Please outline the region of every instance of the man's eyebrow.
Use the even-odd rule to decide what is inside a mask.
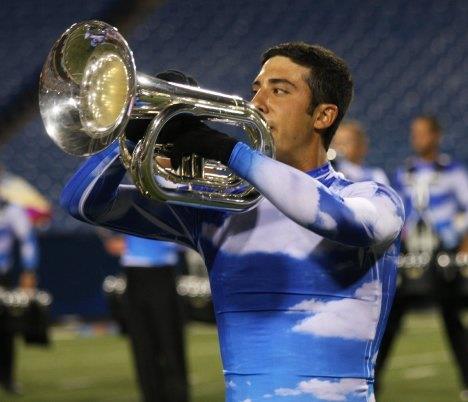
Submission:
[[[270,78],[269,80],[268,78],[268,83],[273,84],[286,84],[291,86],[295,88],[297,88],[297,86],[295,84],[288,80],[284,78]],[[256,80],[251,84],[253,88],[253,86],[257,86],[260,85],[260,80]]]
[[[267,81],[272,84],[277,84],[282,83],[290,85],[295,88],[297,88],[297,86],[290,81],[286,79],[282,78],[272,78]]]

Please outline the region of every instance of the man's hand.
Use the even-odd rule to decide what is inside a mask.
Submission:
[[[111,236],[103,240],[104,247],[108,254],[113,255],[111,256],[119,257],[123,255],[125,253],[126,249],[126,244],[125,240],[123,236]]]
[[[192,154],[196,154],[202,157],[219,161],[225,165],[227,165],[232,152],[238,140],[211,128],[199,121],[196,123],[192,123],[187,125],[181,124],[179,130],[174,130],[174,128],[168,127],[169,133],[162,133],[164,140],[173,144],[173,147],[168,154],[171,159],[172,166],[175,170],[180,166],[182,157]]]
[[[234,147],[238,141],[231,137],[210,128],[199,119],[189,114],[186,114],[177,116],[168,122],[162,129],[157,141],[164,144],[170,143],[174,145],[167,155],[171,158],[172,167],[176,169],[180,166],[182,157],[195,154],[205,158],[217,160],[226,165]],[[126,130],[126,135],[128,139],[136,143],[142,138],[151,120],[147,119],[133,119],[128,124]],[[156,75],[157,78],[172,82],[194,86],[199,85],[193,78],[175,70],[168,70]]]
[[[197,118],[191,115],[180,115],[168,122],[163,128],[160,134],[159,138],[162,143],[171,143],[174,145],[169,154],[173,168],[176,169],[180,166],[182,157],[195,154],[205,158],[217,160],[226,165],[229,159],[237,140],[224,134],[212,129],[203,123]],[[169,70],[157,75],[158,78],[187,85],[198,86],[198,84],[193,78],[175,70]]]
[[[150,119],[131,119],[128,123],[126,127],[125,132],[126,138],[136,144],[144,135],[148,127],[152,120]],[[170,82],[193,86],[198,86],[198,85],[195,79],[179,71],[175,70],[167,70],[157,74],[156,78]],[[184,122],[188,124],[188,120]],[[174,119],[175,121],[180,120],[178,119]]]
[[[458,251],[461,253],[468,253],[468,234],[465,234],[462,241]]]
[[[35,289],[37,285],[37,281],[36,276],[34,272],[23,272],[20,277],[19,284],[20,288],[26,290],[30,290]]]

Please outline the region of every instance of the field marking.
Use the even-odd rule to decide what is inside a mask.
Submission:
[[[389,369],[398,370],[405,369],[409,366],[418,366],[437,363],[443,363],[450,362],[451,360],[447,351],[443,350],[438,350],[440,351],[412,354],[407,354],[393,357],[390,362]]]
[[[60,331],[52,331],[52,336],[51,336],[53,341],[64,341],[75,340],[78,338],[76,334],[72,332]]]
[[[420,366],[404,370],[403,374],[402,375],[403,379],[410,380],[415,380],[427,378],[436,376],[438,372],[438,367],[435,365],[427,365],[425,366]]]
[[[83,389],[87,388],[91,386],[95,380],[93,377],[77,377],[69,379],[60,382],[59,385],[62,389],[67,390],[74,390]]]

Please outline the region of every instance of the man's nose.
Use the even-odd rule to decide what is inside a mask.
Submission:
[[[258,90],[252,99],[251,102],[255,107],[258,110],[263,114],[264,114],[268,113],[268,109],[267,105],[266,98],[263,91],[262,90]]]

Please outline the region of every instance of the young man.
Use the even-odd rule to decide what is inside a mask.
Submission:
[[[384,184],[389,184],[388,178],[382,169],[368,166],[364,164],[368,149],[368,140],[364,129],[360,122],[356,120],[349,120],[341,123],[338,128],[336,134],[333,139],[331,146],[337,153],[336,158],[332,162],[336,170],[344,174],[347,179],[354,182],[365,181],[373,181]]]
[[[448,279],[435,265],[436,253],[443,251],[450,253],[468,252],[468,176],[464,167],[440,152],[440,144],[442,136],[442,129],[437,119],[430,115],[419,115],[411,122],[411,143],[415,156],[406,161],[406,165],[397,171],[395,187],[404,200],[407,214],[403,238],[406,251],[411,253],[426,252],[432,253],[432,260],[429,264],[430,279],[433,292],[432,297],[439,307],[443,318],[449,341],[455,357],[464,389],[459,396],[462,401],[468,401],[468,331],[461,318],[464,303],[458,287],[459,275]],[[385,361],[400,327],[401,320],[404,314],[411,306],[412,300],[399,292],[389,318],[389,324],[382,343],[382,351],[377,362],[377,380],[384,365]],[[461,225],[457,225],[457,218],[460,218]],[[431,233],[429,240],[427,232]]]
[[[143,197],[134,187],[119,185],[126,172],[119,161],[117,145],[112,146],[87,161],[69,182],[62,195],[62,204],[77,219],[144,236],[176,241],[198,250],[203,257],[209,272],[225,376],[227,401],[325,401],[339,400],[356,402],[373,401],[373,365],[393,295],[395,283],[395,260],[398,254],[397,242],[404,217],[401,201],[391,189],[373,182],[351,183],[335,173],[327,161],[326,152],[337,126],[345,113],[352,96],[353,84],[345,63],[326,48],[299,43],[278,45],[265,53],[261,70],[253,83],[253,103],[267,120],[276,143],[277,161],[266,157],[234,139],[200,124],[189,124],[172,133],[174,146],[173,163],[177,164],[182,154],[195,153],[207,158],[219,160],[255,186],[265,196],[257,207],[244,213],[229,213],[153,202]]]

